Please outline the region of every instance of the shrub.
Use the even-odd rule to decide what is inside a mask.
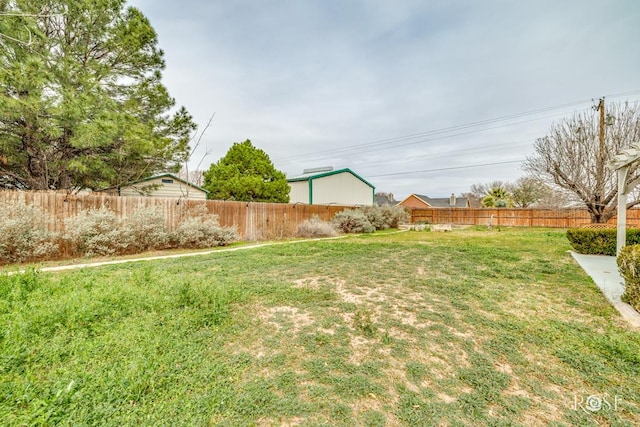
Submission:
[[[621,251],[617,259],[617,262],[621,276],[625,279],[626,284],[624,293],[622,296],[622,300],[633,306],[636,310],[640,311],[640,244],[626,245]]]
[[[163,211],[157,207],[144,207],[135,211],[132,216],[127,219],[127,226],[131,239],[131,249],[137,252],[142,252],[147,250],[165,248],[169,242],[169,236],[165,229],[164,221],[165,220]]]
[[[616,256],[616,244],[617,230],[613,228],[597,229],[579,228],[567,229],[567,237],[571,245],[576,252],[583,254],[590,254]],[[640,229],[628,229],[626,236],[627,244],[631,245],[640,243]]]
[[[337,231],[331,223],[321,220],[317,215],[313,215],[311,218],[304,221],[298,225],[297,234],[300,237],[305,237],[309,238],[314,237],[331,237],[337,235]]]
[[[376,206],[370,206],[362,209],[362,211],[372,226],[377,230],[381,230],[388,229],[390,226],[384,211],[380,207]]]
[[[372,206],[366,207],[362,210],[370,223],[374,226],[376,230],[382,230],[390,228],[397,228],[400,223],[405,223],[409,221],[409,215],[406,209],[400,206],[392,206],[386,205],[384,206]]]
[[[337,213],[336,213],[331,223],[338,230],[345,233],[370,233],[375,231],[375,228],[361,210],[350,209],[346,209]]]
[[[21,262],[29,260],[41,259],[52,255],[58,251],[57,235],[46,230],[46,221],[45,216],[40,209],[21,202],[9,205],[0,206],[0,262]]]
[[[80,212],[77,216],[69,218],[65,221],[66,233],[67,238],[75,247],[78,252],[87,256],[120,254],[133,250],[133,238],[131,230],[126,228],[118,216],[111,210],[103,206],[98,209],[91,209]]]
[[[217,215],[207,213],[206,208],[204,205],[190,210],[172,234],[171,239],[175,246],[186,248],[206,248],[226,245],[239,239],[235,227],[220,227]]]
[[[390,228],[398,228],[400,224],[404,224],[409,223],[411,218],[409,211],[405,207],[401,206],[383,206],[382,209],[387,212],[388,221]]]

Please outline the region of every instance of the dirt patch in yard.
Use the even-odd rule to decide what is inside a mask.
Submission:
[[[314,319],[310,312],[301,309],[297,307],[287,306],[279,306],[275,307],[264,307],[256,312],[258,317],[268,325],[272,326],[279,332],[284,329],[290,330],[292,334],[297,334],[302,329],[315,323]]]

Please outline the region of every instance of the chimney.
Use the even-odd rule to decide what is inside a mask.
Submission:
[[[450,206],[455,206],[456,204],[456,198],[454,193],[452,193],[450,197]]]

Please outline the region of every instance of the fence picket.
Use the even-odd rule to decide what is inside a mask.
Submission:
[[[328,222],[337,212],[354,206],[338,206],[289,204],[201,200],[137,197],[123,197],[104,194],[72,194],[56,191],[17,191],[1,190],[0,195],[0,204],[9,205],[21,202],[38,207],[50,220],[46,222],[48,231],[59,232],[64,231],[65,219],[75,216],[81,211],[106,206],[122,218],[128,217],[138,209],[147,206],[156,206],[163,211],[168,232],[176,228],[187,209],[204,204],[209,212],[217,215],[221,226],[236,226],[241,237],[246,240],[281,237],[295,234],[298,224],[314,215]]]
[[[429,208],[425,209],[413,209],[411,213],[411,223],[423,222],[436,224],[449,223],[460,225],[488,225],[491,219],[492,226],[520,226],[539,227],[562,228],[579,227],[590,223],[590,215],[586,209],[560,209],[556,210],[540,209],[518,209],[460,208]],[[640,227],[640,209],[628,209],[627,214],[627,227]],[[615,216],[607,222],[611,225],[615,225],[617,220]]]
[[[140,208],[146,206],[156,206],[163,211],[165,218],[165,225],[168,231],[175,229],[188,208],[204,204],[209,212],[218,215],[219,223],[223,226],[236,226],[241,237],[246,240],[271,239],[294,234],[299,223],[315,214],[322,220],[328,221],[338,212],[350,206],[289,204],[200,200],[136,197],[121,197],[100,193],[83,195],[57,191],[31,191],[27,192],[2,190],[0,194],[0,204],[14,204],[20,202],[33,205],[41,209],[50,220],[46,222],[49,231],[60,232],[64,230],[65,219],[77,215],[80,211],[106,206],[124,219]],[[589,213],[584,209],[571,209],[549,210],[539,209],[431,208],[429,209],[412,209],[411,216],[411,223],[425,222],[435,224],[450,223],[460,225],[487,225],[492,217],[492,225],[566,228],[587,225],[590,221]],[[627,213],[627,224],[631,227],[640,227],[640,209],[629,209]],[[609,220],[609,224],[616,224],[616,216]]]

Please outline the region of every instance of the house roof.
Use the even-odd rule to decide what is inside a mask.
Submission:
[[[375,204],[378,206],[382,206],[387,205],[394,206],[398,204],[399,202],[393,198],[393,195],[389,194],[375,194],[374,196],[375,200]]]
[[[312,179],[316,179],[328,176],[344,173],[349,173],[351,174],[364,183],[374,189],[376,188],[366,180],[348,168],[344,168],[339,170],[305,174],[296,177],[288,178],[287,181],[290,182],[308,181]]]
[[[432,207],[436,207],[443,208],[452,207],[450,203],[450,197],[442,198],[431,198],[425,195],[416,194],[414,193],[407,197],[403,201],[408,199],[410,197],[415,197]],[[454,207],[461,208],[467,207],[468,199],[460,197],[456,197]]]
[[[164,173],[145,178],[140,180],[129,182],[120,186],[121,188],[131,186],[153,180],[155,179],[167,177],[181,182],[184,184],[196,189],[200,190],[208,194],[209,191],[197,185],[183,179],[171,173]],[[115,188],[116,187],[111,187],[106,189],[100,190],[101,191],[107,190],[111,188]]]

